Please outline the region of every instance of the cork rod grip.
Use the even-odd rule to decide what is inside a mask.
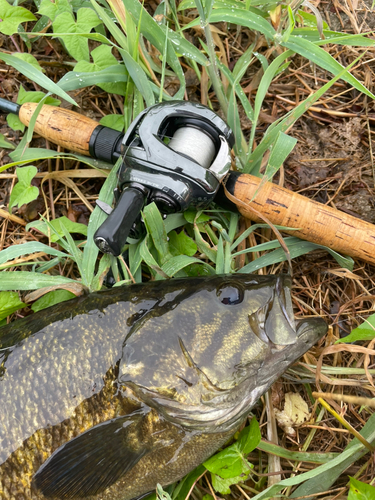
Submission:
[[[243,203],[236,206],[243,216],[257,222],[261,220],[248,208],[243,205],[248,205],[264,215],[274,224],[299,229],[288,233],[302,239],[327,246],[341,253],[375,264],[375,225],[309,199],[303,196],[269,182],[265,183],[258,191],[253,201],[251,201],[262,180],[249,174],[235,174],[232,179],[230,174],[231,181],[227,184],[227,188],[232,195]]]
[[[94,129],[98,126],[97,122],[78,113],[68,110],[49,105],[43,105],[36,121],[34,130],[43,137],[54,143],[83,155],[89,156],[89,142]],[[19,113],[19,118],[24,125],[28,126],[31,118],[37,106],[37,103],[26,103],[21,106]]]

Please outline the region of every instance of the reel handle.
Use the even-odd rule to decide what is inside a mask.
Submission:
[[[97,230],[94,236],[94,240],[99,249],[105,253],[109,253],[117,257],[121,254],[123,246],[126,242],[126,240],[134,223],[141,211],[144,205],[146,196],[146,190],[141,186],[132,186],[124,189],[115,208],[101,226]]]

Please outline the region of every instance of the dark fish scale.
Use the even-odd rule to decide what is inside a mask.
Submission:
[[[179,479],[207,458],[231,436],[242,422],[257,399],[286,368],[326,332],[323,320],[316,319],[302,325],[297,333],[292,330],[284,310],[291,312],[288,293],[281,293],[279,288],[289,289],[289,277],[234,275],[164,281],[115,289],[68,301],[0,329],[0,500],[30,500],[82,498],[97,500],[129,500],[154,489],[157,483],[166,485]],[[277,331],[267,331],[262,323],[266,314]],[[264,329],[262,340],[259,335],[260,328]],[[228,305],[232,296],[236,304]]]

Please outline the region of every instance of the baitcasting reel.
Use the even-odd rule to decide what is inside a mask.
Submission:
[[[99,227],[94,236],[95,243],[102,251],[116,256],[120,255],[133,226],[145,204],[155,202],[161,212],[165,214],[184,211],[189,207],[204,208],[213,200],[219,188],[221,179],[228,173],[231,164],[230,151],[234,143],[233,133],[226,123],[215,113],[204,106],[183,101],[172,101],[152,106],[141,113],[131,125],[124,135],[106,127],[97,127],[90,141],[90,154],[114,163],[121,154],[123,161],[119,173],[119,187],[115,192],[116,204],[114,210],[99,200],[98,205],[109,215],[105,222]]]

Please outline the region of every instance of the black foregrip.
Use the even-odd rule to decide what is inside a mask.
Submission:
[[[120,255],[125,244],[130,231],[135,221],[143,207],[145,200],[145,193],[138,189],[133,187],[125,188],[115,208],[101,226],[99,227],[94,236],[94,240],[99,249],[105,253],[109,253],[115,256]]]

